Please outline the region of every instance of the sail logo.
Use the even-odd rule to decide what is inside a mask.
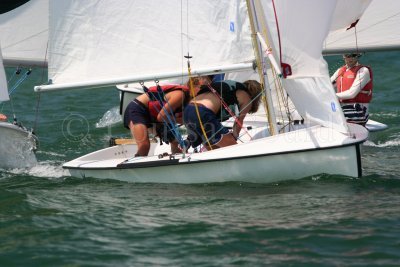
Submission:
[[[331,102],[331,108],[333,112],[336,112],[336,106],[334,102]]]
[[[235,27],[234,22],[230,22],[230,31],[233,32],[235,31]]]

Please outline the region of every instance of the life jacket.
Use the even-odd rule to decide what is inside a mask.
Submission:
[[[175,111],[174,109],[174,114],[175,114],[179,115],[182,111],[184,106],[185,106],[189,103],[190,99],[190,91],[188,87],[187,86],[179,85],[162,85],[164,86],[160,86],[162,91],[162,93],[158,92],[157,86],[153,86],[148,88],[147,96],[148,95],[150,99],[148,103],[148,109],[151,117],[153,121],[157,121],[157,117],[159,113],[162,109],[166,101],[165,100],[165,95],[173,91],[180,90],[184,92],[183,106],[178,107]],[[163,103],[163,105],[160,104]]]
[[[339,70],[339,74],[337,80],[336,78],[338,92],[343,92],[350,89],[352,85],[355,80],[357,73],[362,67],[368,68],[370,75],[370,80],[362,89],[357,96],[352,99],[339,100],[343,103],[368,103],[372,100],[373,78],[372,71],[369,66],[357,65],[348,70],[345,65]]]
[[[228,105],[230,110],[234,112],[238,106],[238,101],[236,95],[236,91],[239,90],[248,91],[244,84],[235,81],[229,80],[225,80],[223,81],[219,81],[211,83],[210,86],[215,89],[224,102]],[[231,117],[226,109],[225,109],[221,103],[221,107],[217,114],[218,115],[219,113],[221,121],[225,121]],[[208,85],[202,85],[197,95],[205,93],[212,92]]]

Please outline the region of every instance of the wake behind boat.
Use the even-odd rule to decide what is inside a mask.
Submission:
[[[36,136],[26,129],[20,126],[7,122],[0,122],[0,168],[6,169],[13,168],[22,168],[31,167],[37,164],[35,153],[36,148],[37,140]]]

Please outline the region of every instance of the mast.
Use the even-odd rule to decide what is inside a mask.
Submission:
[[[269,127],[271,136],[278,133],[278,128],[277,128],[275,112],[273,107],[271,91],[266,88],[266,81],[268,78],[264,71],[259,42],[257,38],[257,34],[256,27],[258,28],[254,17],[256,12],[253,0],[246,0],[247,7],[250,23],[251,29],[252,35],[251,33],[253,43],[253,47],[255,51],[255,55],[257,64],[257,68],[260,79],[261,84],[263,85],[266,98],[266,102],[265,100],[264,103],[267,113]]]

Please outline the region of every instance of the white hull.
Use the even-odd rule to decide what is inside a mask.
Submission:
[[[350,125],[354,137],[349,137],[327,128],[317,126],[275,136],[262,138],[257,140],[207,152],[190,154],[184,158],[180,155],[176,155],[174,160],[167,157],[158,160],[157,155],[143,158],[131,158],[135,151],[135,145],[121,145],[104,149],[66,163],[63,167],[69,170],[72,175],[78,177],[92,177],[106,179],[114,179],[132,182],[155,183],[205,183],[235,181],[265,183],[296,179],[324,173],[357,177],[361,176],[360,144],[367,138],[368,134],[365,128],[357,125]]]
[[[365,127],[367,128],[369,132],[373,132],[382,131],[388,128],[389,127],[385,124],[369,119]]]
[[[34,151],[36,148],[36,137],[26,130],[20,127],[7,122],[0,122],[0,168],[4,169],[13,168],[20,168],[31,167],[37,164],[36,157]]]

